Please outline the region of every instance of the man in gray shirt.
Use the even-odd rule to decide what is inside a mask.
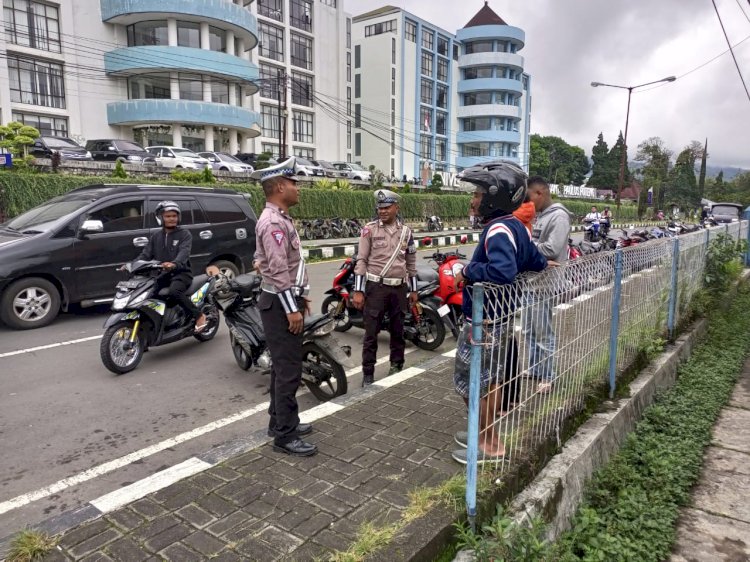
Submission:
[[[537,391],[541,393],[549,393],[556,376],[554,370],[553,359],[556,343],[552,322],[552,298],[556,287],[551,287],[549,291],[539,286],[528,295],[527,304],[523,311],[523,320],[524,332],[529,349],[529,373],[539,381]],[[570,234],[572,214],[561,204],[553,202],[549,185],[543,177],[535,176],[528,180],[528,196],[535,206],[536,216],[532,231],[532,238],[541,254],[549,260],[562,264],[567,260],[568,242]],[[555,272],[547,274],[554,276]]]

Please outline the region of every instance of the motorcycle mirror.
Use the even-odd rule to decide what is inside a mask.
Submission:
[[[425,238],[423,238],[421,242],[423,246],[429,246],[433,243],[432,242],[431,238],[427,237]]]

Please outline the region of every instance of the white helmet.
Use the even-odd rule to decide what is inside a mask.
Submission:
[[[162,222],[162,216],[164,212],[170,211],[177,212],[179,219],[181,219],[181,211],[179,206],[176,202],[169,200],[165,200],[158,203],[155,212],[156,217],[157,221],[161,226]]]

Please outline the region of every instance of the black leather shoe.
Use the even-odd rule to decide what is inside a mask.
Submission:
[[[313,430],[312,424],[308,423],[299,423],[296,429],[297,436],[309,435]],[[270,437],[274,437],[274,433],[269,427],[267,434]]]
[[[273,449],[276,451],[294,456],[305,457],[315,455],[318,450],[316,445],[308,443],[298,438],[290,442],[283,444],[273,444]]]
[[[362,387],[365,387],[373,384],[374,382],[374,375],[364,375],[363,378],[362,383]]]
[[[401,363],[391,363],[391,365],[388,374],[389,376],[397,373],[403,370],[405,364]]]

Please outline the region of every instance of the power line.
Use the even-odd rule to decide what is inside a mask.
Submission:
[[[735,0],[740,10],[748,21],[749,23],[750,21],[750,16],[746,13],[739,0]]]
[[[719,13],[715,0],[711,0],[727,43],[742,83],[746,93],[749,101],[750,101],[750,92],[746,84],[729,39],[723,24],[723,22]]]

